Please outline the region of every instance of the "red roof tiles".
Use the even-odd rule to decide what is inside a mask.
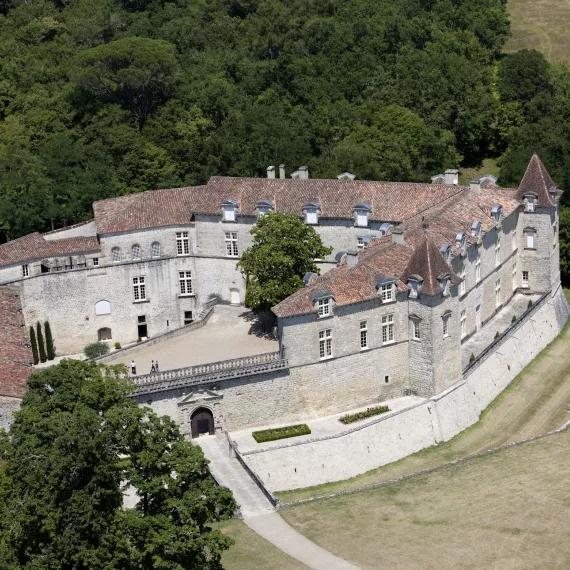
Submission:
[[[27,380],[32,371],[30,364],[32,360],[32,350],[24,345],[28,343],[27,328],[23,326],[24,322],[18,289],[14,287],[2,286],[0,290],[0,396],[21,397],[25,392]]]

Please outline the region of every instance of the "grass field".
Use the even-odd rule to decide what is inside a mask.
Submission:
[[[484,411],[479,422],[449,441],[422,451],[396,462],[347,480],[299,490],[275,493],[284,502],[360,487],[380,482],[442,464],[457,458],[550,431],[559,427],[570,417],[567,406],[570,402],[570,328],[568,324],[559,337],[513,380],[509,387]]]
[[[367,570],[380,568],[401,569],[553,569],[570,567],[570,544],[568,537],[570,517],[570,430],[560,434],[517,446],[378,489],[314,502],[283,510],[282,515],[288,523],[319,545]]]
[[[225,570],[309,570],[305,565],[292,558],[267,541],[250,529],[241,520],[234,519],[217,525],[218,529],[235,540],[236,544],[229,549],[222,557],[222,565]]]
[[[522,49],[536,49],[544,53],[547,58],[553,62],[570,62],[570,35],[568,31],[570,24],[570,0],[509,0],[508,7],[511,17],[511,25],[512,37],[507,44],[506,51],[516,51]]]

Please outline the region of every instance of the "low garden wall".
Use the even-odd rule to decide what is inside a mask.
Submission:
[[[382,416],[329,437],[316,438],[299,442],[288,441],[282,445],[242,453],[244,460],[271,491],[294,489],[347,479],[395,461],[425,448],[450,439],[478,421],[480,414],[510,383],[559,333],[568,319],[568,308],[561,287],[545,298],[534,310],[530,311],[497,342],[493,344],[476,365],[467,368],[461,381],[441,394],[403,410]]]

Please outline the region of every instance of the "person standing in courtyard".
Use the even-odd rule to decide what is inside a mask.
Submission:
[[[155,363],[153,359],[152,361],[150,373],[155,373],[156,369],[155,368]]]
[[[134,360],[132,360],[130,365],[131,371],[131,372],[133,376],[137,374],[136,369],[136,365]]]
[[[159,368],[158,361],[155,361],[154,364],[155,368],[155,372],[157,373],[159,372]]]

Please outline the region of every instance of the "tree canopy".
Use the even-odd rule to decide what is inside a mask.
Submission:
[[[253,245],[244,252],[238,266],[247,282],[246,305],[255,312],[267,311],[303,286],[303,276],[308,272],[319,273],[315,260],[320,259],[331,253],[332,249],[324,246],[318,233],[310,226],[303,223],[297,215],[272,212],[262,215],[251,231],[253,238]]]
[[[66,361],[31,376],[22,404],[9,433],[0,439],[0,450],[3,462],[0,469],[0,567],[6,570],[69,570],[80,568],[107,570],[141,568],[147,570],[220,569],[220,554],[232,541],[210,526],[212,522],[232,515],[235,505],[230,490],[216,486],[210,476],[201,449],[184,440],[172,419],[157,416],[125,395],[133,386],[118,375],[118,370],[78,361]],[[138,501],[134,509],[122,510],[123,486],[135,487]]]

